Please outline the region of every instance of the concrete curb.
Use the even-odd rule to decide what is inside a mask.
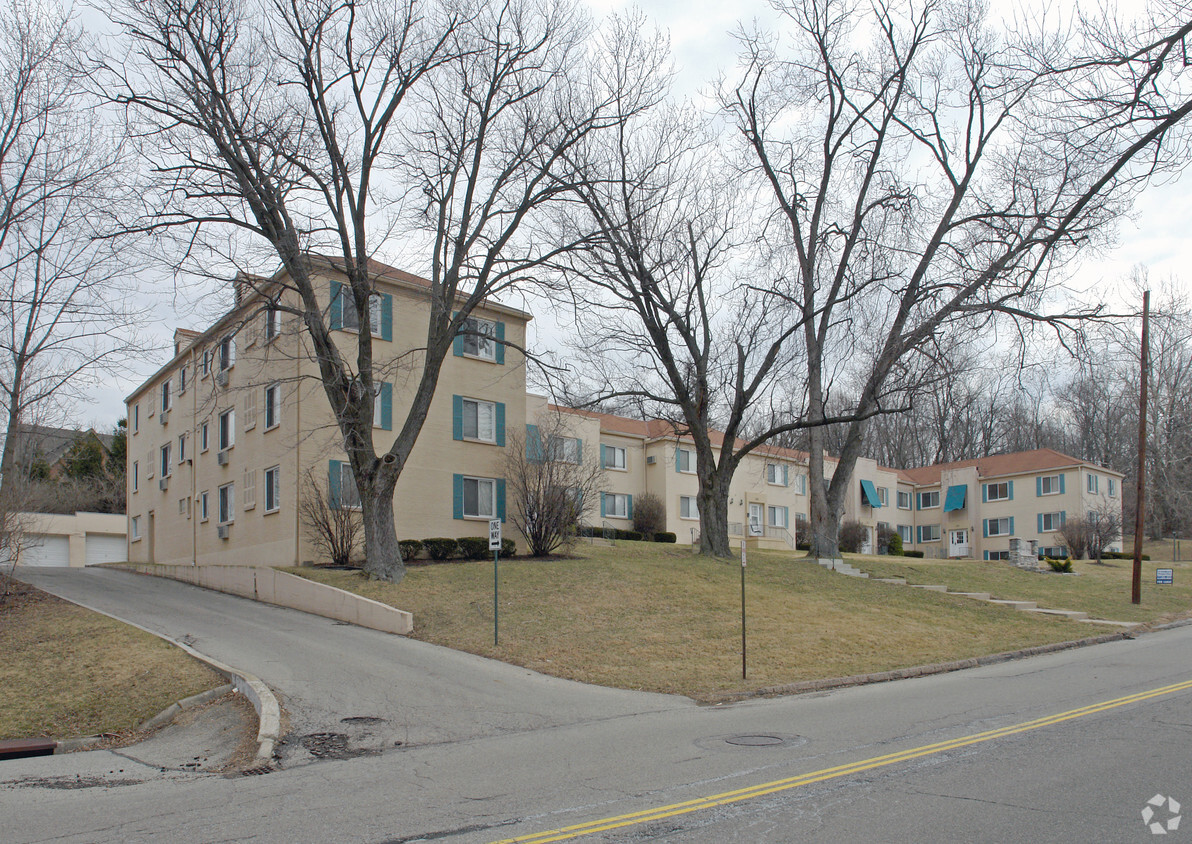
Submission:
[[[717,704],[750,699],[799,694],[927,676],[1007,662],[1019,659],[1115,641],[1135,638],[1137,633],[1108,633],[1100,636],[1030,647],[1013,651],[959,660],[844,677],[819,679],[761,688],[747,692],[729,693],[701,696],[699,702]]]
[[[174,703],[154,716],[144,721],[135,728],[138,731],[146,731],[160,728],[169,724],[183,711],[209,702],[236,690],[231,683],[187,697]],[[107,736],[97,735],[72,738],[57,742],[55,753],[71,752],[90,748],[106,740]]]
[[[258,714],[257,753],[253,764],[258,766],[272,763],[277,742],[280,740],[281,724],[280,703],[266,684],[254,675],[231,667],[199,652],[182,642],[98,608],[76,601],[69,601],[81,607],[108,617],[159,638],[179,648],[197,660],[207,665],[230,681],[234,686],[233,690],[244,693]]]

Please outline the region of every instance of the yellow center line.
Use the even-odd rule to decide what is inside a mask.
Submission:
[[[1009,726],[905,750],[873,758],[717,794],[566,827],[502,840],[493,844],[543,844],[577,838],[619,828],[660,820],[719,806],[727,805],[878,768],[1049,726],[1158,697],[1192,689],[1192,680],[1189,680]]]

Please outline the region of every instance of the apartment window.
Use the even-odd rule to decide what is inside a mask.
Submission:
[[[904,544],[910,544],[913,540],[912,526],[899,524],[897,527],[898,534]],[[909,501],[908,503],[907,509],[909,509]]]
[[[354,479],[354,474],[349,463],[345,461],[339,464],[339,475],[338,508],[343,509],[360,509],[359,491]]]
[[[985,535],[990,537],[1003,536],[1008,536],[1012,531],[1011,522],[1011,518],[996,518],[985,520],[986,530]]]
[[[676,448],[676,471],[686,473],[695,473],[695,459],[694,452],[688,449]]]
[[[788,507],[768,506],[767,511],[768,525],[775,527],[784,528],[788,527]]]
[[[463,425],[463,438],[489,442],[496,442],[496,403],[469,399],[462,399]]]
[[[699,516],[697,500],[696,496],[680,496],[680,518],[685,519],[698,520]]]
[[[993,502],[998,501],[1009,500],[1011,496],[1010,490],[1010,486],[1008,482],[1003,482],[999,483],[985,484],[986,496],[986,501]]]
[[[187,458],[187,445],[188,435],[185,432],[178,437],[178,463],[181,465]]]
[[[217,491],[218,524],[227,524],[234,521],[234,484],[230,483],[219,487]]]
[[[463,353],[467,355],[495,361],[497,356],[496,329],[497,322],[476,317],[468,317],[463,324],[463,331],[470,332],[462,335]]]
[[[1091,473],[1087,475],[1087,490],[1089,493],[1096,494],[1099,492],[1099,477]]]
[[[374,384],[374,395],[373,426],[389,431],[392,427],[392,384],[383,382]]]
[[[133,433],[135,434],[139,432],[139,404],[134,404],[132,409],[133,411],[132,415],[133,419]]]
[[[985,559],[991,561],[1009,561],[1009,551],[984,551]]]
[[[280,466],[275,466],[265,470],[264,477],[264,496],[265,510],[266,514],[275,512],[280,509]]]
[[[202,354],[200,365],[200,377],[205,377],[210,373],[211,353],[209,349],[205,349]]]
[[[200,424],[200,451],[205,452],[209,449],[209,422],[205,421]]]
[[[160,448],[160,470],[159,475],[164,478],[169,476],[171,471],[171,444],[167,443]]]
[[[1044,476],[1039,479],[1040,491],[1040,495],[1051,495],[1063,493],[1061,475],[1053,475],[1051,476]]]
[[[265,429],[268,430],[278,426],[279,422],[279,402],[280,388],[278,384],[273,384],[265,387],[264,398],[264,415]]]
[[[208,491],[203,491],[198,495],[199,513],[202,523],[208,521],[209,517],[209,495]]]
[[[464,477],[462,482],[463,492],[463,517],[492,519],[496,517],[496,481],[492,479]]]
[[[1063,518],[1062,513],[1058,512],[1052,513],[1044,513],[1039,515],[1039,528],[1040,532],[1050,532],[1059,530],[1063,524]]]
[[[234,336],[230,335],[221,340],[219,344],[219,356],[218,367],[221,372],[229,369],[235,364],[235,341]]]
[[[878,496],[880,504],[884,507],[888,506],[888,488],[882,487],[877,487]]]
[[[602,459],[602,464],[603,468],[619,470],[627,470],[627,456],[625,447],[601,445]]]
[[[1038,551],[1039,555],[1056,559],[1066,558],[1069,552],[1065,546],[1052,546],[1050,547],[1040,547]]]
[[[140,527],[140,516],[133,516],[130,520],[130,529],[131,539],[133,542],[140,540],[141,536]]]
[[[342,324],[344,329],[359,330],[359,321],[354,298],[350,286],[344,285],[341,289],[342,311]],[[382,296],[377,293],[371,293],[369,300],[369,314],[370,330],[373,335],[378,336],[382,334]]]
[[[1086,515],[1086,520],[1090,525],[1095,526],[1099,524],[1100,518],[1100,512],[1089,510]]]
[[[280,334],[281,322],[281,312],[275,303],[270,303],[266,309],[264,317],[264,337],[266,342],[271,341]]]
[[[179,395],[185,393],[187,386],[187,379],[188,369],[185,365],[180,368],[179,375]]]
[[[229,409],[218,416],[218,449],[222,451],[234,445],[234,409]]]
[[[940,541],[941,536],[940,525],[935,524],[933,525],[922,525],[918,527],[918,539],[919,543],[934,542]]]
[[[1117,497],[1117,483],[1116,479],[1110,478],[1107,479],[1108,483],[1108,493],[1109,497]]]
[[[625,494],[611,493],[602,493],[603,511],[602,515],[611,518],[619,518],[626,519],[630,517],[630,496]]]
[[[920,510],[938,508],[940,505],[940,493],[937,489],[936,491],[924,492],[918,493],[919,502],[918,506]]]
[[[171,408],[171,381],[168,379],[161,384],[161,403],[160,407],[162,412],[168,412]]]
[[[795,477],[795,485],[796,493],[802,495],[807,495],[807,475],[800,474]]]
[[[553,461],[577,465],[581,463],[582,447],[580,439],[568,437],[550,437],[548,441],[548,458]]]
[[[131,482],[132,490],[135,494],[139,488],[139,461],[133,461],[132,466],[132,475]]]
[[[787,486],[788,470],[788,466],[771,463],[766,463],[766,479],[768,484],[783,486]]]

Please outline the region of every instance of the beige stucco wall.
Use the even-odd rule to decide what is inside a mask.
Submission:
[[[58,514],[25,512],[16,514],[14,518],[24,533],[69,538],[69,566],[74,567],[84,567],[86,559],[86,539],[89,534],[124,538],[127,524],[126,516],[122,515],[79,511],[72,514]]]

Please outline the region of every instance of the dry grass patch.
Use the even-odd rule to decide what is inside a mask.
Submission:
[[[493,647],[492,562],[412,567],[400,585],[369,581],[358,573],[301,568],[288,571],[413,612],[416,638],[524,666],[556,676],[617,687],[700,696],[952,660],[1096,634],[1098,629],[958,598],[840,576],[790,554],[751,552],[747,576],[749,679],[741,681],[739,562],[706,560],[672,546],[622,542],[615,547],[583,546],[575,559],[501,561],[500,646]]]
[[[63,738],[126,731],[178,700],[223,684],[225,680],[206,666],[154,636],[19,583],[0,607],[0,688],[4,688],[4,704],[0,709],[0,739],[39,737]]]

